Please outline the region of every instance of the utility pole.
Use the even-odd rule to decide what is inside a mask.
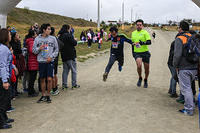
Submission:
[[[98,23],[97,21],[98,25],[97,27],[99,31],[100,29],[100,0],[98,0]]]
[[[124,0],[123,0],[122,7],[122,30],[124,30]]]
[[[133,21],[133,19],[132,21],[133,15],[133,8],[131,8],[131,25]]]

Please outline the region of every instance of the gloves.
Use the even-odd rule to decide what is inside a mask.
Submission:
[[[139,43],[140,45],[144,45],[145,43],[146,42],[142,42],[141,39]]]

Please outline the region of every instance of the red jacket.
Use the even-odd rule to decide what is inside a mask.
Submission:
[[[14,83],[16,82],[16,78],[15,71],[16,70],[12,69],[11,78],[11,82]],[[12,54],[13,56],[12,64],[16,66],[16,58],[14,54]]]
[[[35,55],[32,51],[34,44],[34,38],[30,38],[26,40],[26,44],[28,49],[28,69],[29,71],[33,71],[38,70],[38,65],[39,67],[37,59],[37,55]]]

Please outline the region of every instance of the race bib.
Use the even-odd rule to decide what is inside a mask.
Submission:
[[[118,42],[112,42],[112,48],[118,48],[118,44],[119,46]]]

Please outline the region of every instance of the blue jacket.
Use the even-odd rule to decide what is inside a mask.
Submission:
[[[8,82],[9,78],[10,79],[13,66],[12,65],[12,54],[10,50],[9,51],[8,47],[2,44],[0,44],[0,77],[3,83]]]

